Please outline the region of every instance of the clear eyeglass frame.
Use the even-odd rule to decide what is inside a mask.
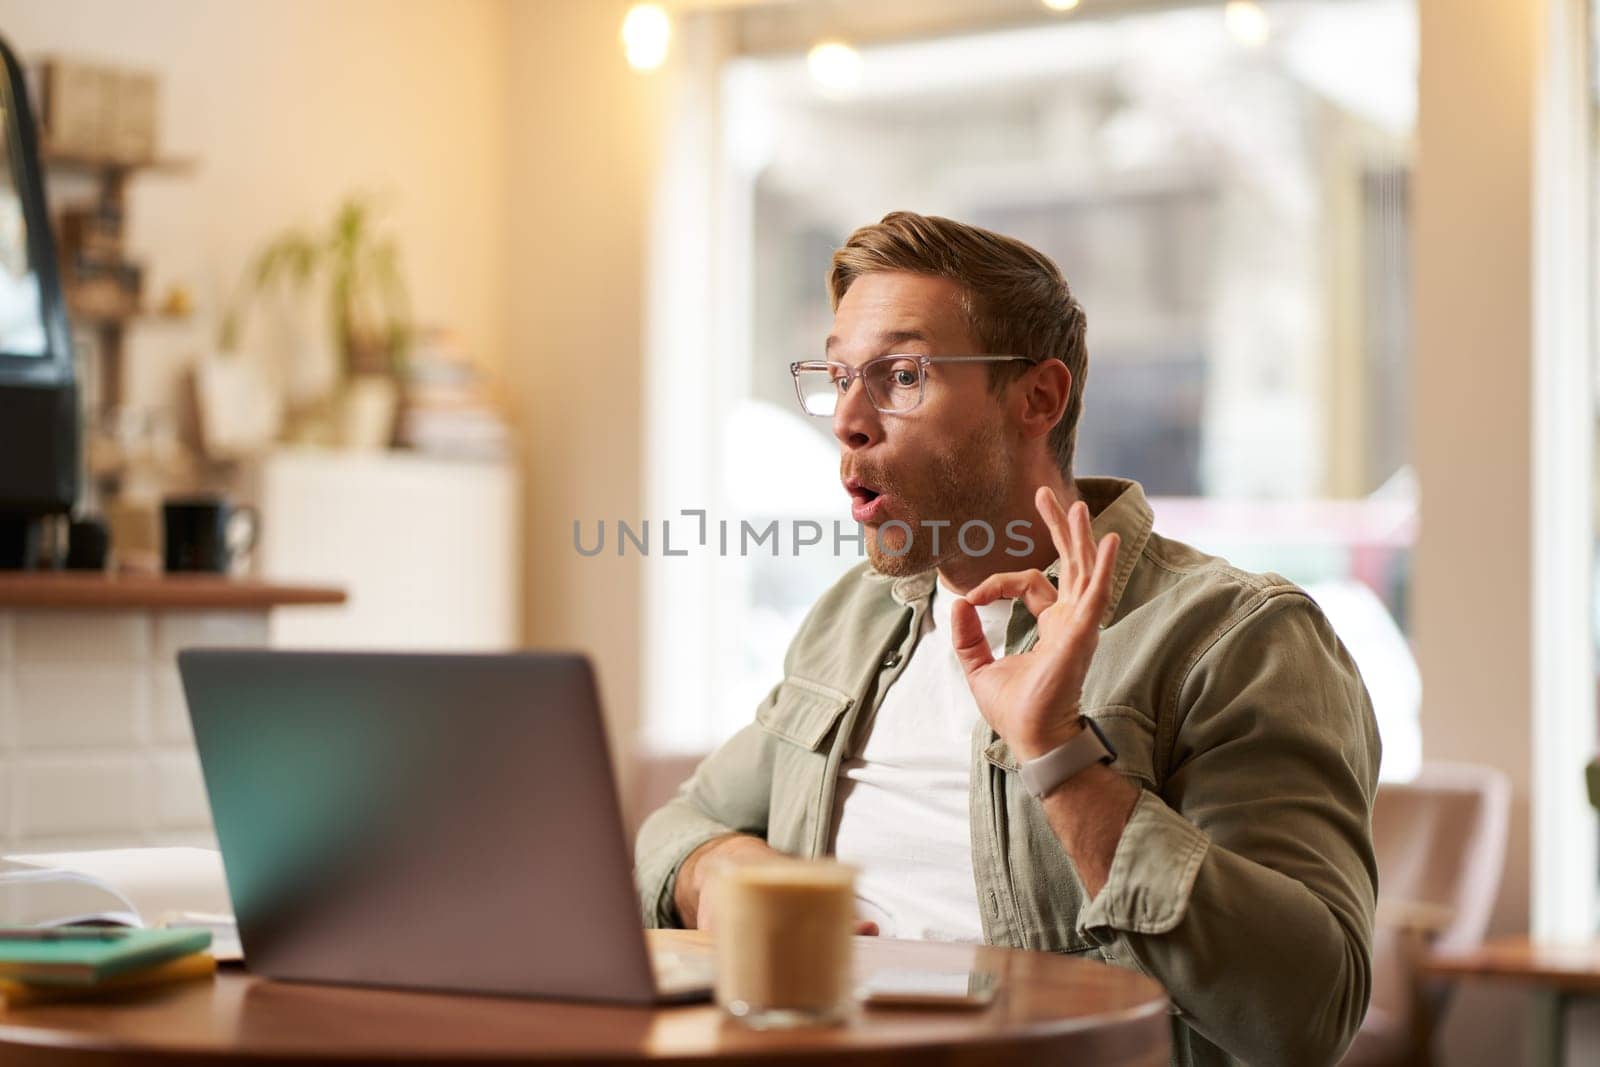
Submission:
[[[992,363],[1018,361],[1030,363],[1036,362],[1027,356],[1004,354],[933,356],[920,354],[889,354],[869,360],[854,368],[841,362],[825,360],[798,361],[790,364],[797,397],[804,412],[810,416],[832,418],[839,403],[855,380],[860,379],[871,403],[879,413],[904,414],[918,407],[923,399],[928,368],[938,363]]]

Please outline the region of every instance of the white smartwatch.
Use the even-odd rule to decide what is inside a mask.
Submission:
[[[1080,720],[1086,727],[1065,743],[1039,757],[1020,763],[1019,770],[1021,780],[1031,795],[1041,799],[1081,771],[1097,763],[1110,764],[1117,758],[1116,752],[1093,719],[1080,715]]]

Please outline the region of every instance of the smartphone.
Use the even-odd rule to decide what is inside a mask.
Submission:
[[[877,971],[860,986],[858,994],[867,1007],[912,1007],[974,1009],[986,1007],[993,1001],[998,981],[993,973],[961,971],[948,972],[902,969]]]

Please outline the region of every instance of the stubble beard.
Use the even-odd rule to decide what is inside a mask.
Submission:
[[[1012,464],[999,427],[986,424],[948,450],[929,457],[922,476],[907,480],[887,471],[875,472],[874,484],[900,504],[900,512],[892,516],[910,528],[908,548],[905,528],[880,524],[865,531],[865,550],[874,568],[885,575],[900,577],[921,574],[962,553],[958,534],[963,524],[975,520],[990,524],[993,545],[1001,544],[1004,502]],[[974,532],[969,540],[976,547],[992,540],[986,535]],[[936,529],[924,524],[930,520],[950,523]],[[934,552],[935,533],[940,544]]]

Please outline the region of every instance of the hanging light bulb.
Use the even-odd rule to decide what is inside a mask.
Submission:
[[[1270,19],[1258,0],[1228,0],[1224,9],[1224,20],[1228,29],[1237,40],[1248,46],[1257,47],[1266,43],[1271,33]]]
[[[837,94],[847,93],[856,88],[860,81],[863,64],[859,51],[847,44],[839,41],[824,41],[813,46],[807,56],[808,69],[814,80],[826,91]]]
[[[636,70],[647,71],[659,67],[666,58],[671,31],[670,20],[664,8],[654,2],[634,5],[626,14],[620,31],[628,63]]]
[[[1076,9],[1082,0],[1042,0],[1043,6],[1052,11],[1059,12],[1067,12]]]

